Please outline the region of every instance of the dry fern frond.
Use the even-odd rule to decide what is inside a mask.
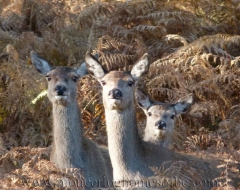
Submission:
[[[108,70],[115,70],[122,69],[122,68],[126,70],[128,70],[128,63],[132,61],[135,57],[134,55],[117,54],[106,54],[102,55],[99,59],[100,61],[104,63],[104,64]]]
[[[16,188],[23,189],[21,188],[34,189],[57,188],[66,189],[70,187],[73,189],[83,189],[85,182],[82,172],[78,169],[74,168],[64,169],[66,170],[60,170],[53,165],[49,160],[50,150],[49,148],[44,148],[30,149],[28,146],[23,148],[16,148],[12,150],[0,159],[0,170],[5,173],[1,179],[1,189],[12,188]]]
[[[185,40],[187,39],[179,35],[178,35],[169,34],[165,36],[165,40],[168,42],[171,42],[177,40],[181,42],[184,46],[188,44],[187,40]]]
[[[211,146],[212,137],[207,134],[202,134],[204,135],[195,135],[191,137],[187,137],[188,141],[187,139],[186,142],[185,141],[188,151],[190,150],[193,151],[193,152],[198,150],[198,149],[202,150],[206,150],[207,148],[207,147]]]
[[[5,31],[0,30],[0,38],[1,46],[0,47],[2,51],[3,49],[6,45],[14,42],[15,39],[16,41],[16,38],[12,36],[7,32],[3,32]]]
[[[232,157],[229,158],[224,160],[222,164],[217,167],[221,168],[225,168],[225,169],[222,176],[217,178],[219,185],[220,188],[218,188],[219,190],[224,189],[228,189],[233,190],[236,188],[232,185],[234,185],[234,180],[239,178],[239,172],[237,168],[236,169],[236,164],[237,162],[232,159]]]
[[[124,49],[127,45],[127,44],[123,39],[119,38],[111,38],[111,37],[107,35],[108,36],[104,36],[100,38],[99,37],[98,43],[98,47],[99,51],[110,50],[115,50],[119,51]]]
[[[94,22],[102,17],[105,18],[109,17],[112,12],[111,8],[112,7],[107,4],[102,3],[98,3],[87,6],[83,9],[78,16],[77,21],[78,19],[78,25],[80,28],[92,26],[92,25]]]
[[[199,173],[195,169],[190,166],[187,166],[185,162],[181,161],[169,162],[171,161],[167,162],[164,162],[162,167],[158,169],[155,169],[155,179],[159,180],[158,187],[158,188],[162,188],[166,189],[170,188],[182,190],[181,189],[191,188],[190,187],[194,189],[200,189],[201,187],[200,186],[202,185],[198,185],[193,188],[192,185],[193,183],[197,184],[202,182],[202,179]]]
[[[140,25],[137,26],[132,28],[130,32],[134,32],[141,33],[147,37],[151,36],[160,38],[164,36],[166,33],[166,29],[162,27],[158,26],[141,25]]]

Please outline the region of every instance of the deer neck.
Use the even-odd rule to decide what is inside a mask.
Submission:
[[[53,149],[51,157],[56,165],[60,168],[78,167],[78,168],[83,166],[81,157],[82,153],[82,141],[83,137],[82,128],[79,109],[76,101],[70,105],[64,106],[56,104],[53,104],[53,125],[54,123],[53,132]]]
[[[105,109],[106,121],[108,137],[108,144],[109,152],[114,172],[114,180],[116,181],[131,178],[130,174],[131,175],[136,175],[137,171],[139,167],[142,163],[142,161],[139,155],[141,147],[140,138],[138,134],[135,113],[133,104],[130,109],[128,109],[121,111],[113,110],[109,110]]]
[[[146,141],[153,141],[154,139],[154,129],[150,126],[151,124],[150,125],[147,123],[144,133],[144,138],[142,138]]]

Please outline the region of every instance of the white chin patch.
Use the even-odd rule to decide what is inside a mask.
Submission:
[[[155,129],[155,133],[159,135],[161,134],[165,134],[166,130],[164,129]]]
[[[123,100],[117,99],[108,99],[109,103],[114,106],[117,105],[119,105],[122,101]]]
[[[119,99],[109,99],[110,104],[120,104],[121,102],[121,100]]]
[[[160,140],[161,140],[166,136],[165,131],[166,130],[162,130],[156,129],[155,131],[155,135],[159,141]]]
[[[59,101],[60,100],[66,100],[67,98],[67,96],[55,96],[55,99]]]

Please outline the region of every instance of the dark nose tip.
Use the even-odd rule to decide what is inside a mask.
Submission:
[[[110,91],[109,92],[109,96],[110,96],[115,99],[119,99],[122,98],[122,92],[118,89],[114,89]]]
[[[162,129],[167,127],[165,126],[167,126],[165,122],[160,120],[161,121],[156,122],[155,125],[158,129]]]
[[[61,85],[57,85],[55,88],[55,90],[58,96],[63,96],[65,91],[66,91],[66,87]]]

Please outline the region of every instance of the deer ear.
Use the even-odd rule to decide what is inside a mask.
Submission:
[[[188,94],[188,95],[183,97],[179,99],[177,103],[173,105],[175,110],[178,113],[176,114],[181,114],[185,112],[190,108],[193,103],[193,94]]]
[[[85,75],[89,74],[88,71],[86,62],[84,62],[79,66],[81,67],[78,67],[76,71],[77,71],[77,74],[81,77],[85,76]],[[99,58],[99,54],[97,53],[93,56],[97,59]]]
[[[146,53],[137,61],[136,65],[135,63],[131,71],[131,74],[134,80],[139,80],[142,76],[148,72],[149,65],[148,60],[148,54]]]
[[[95,57],[91,54],[90,53],[86,53],[85,59],[88,70],[90,74],[94,76],[97,80],[101,80],[104,76],[106,73],[106,72],[102,66]]]
[[[151,107],[152,103],[150,100],[149,96],[148,95],[138,88],[135,91],[135,95],[136,101],[139,107],[140,107],[145,111],[146,111]]]
[[[82,77],[88,74],[87,65],[86,67],[86,62],[83,62],[77,69],[76,71],[79,76]]]
[[[45,75],[51,71],[52,69],[52,67],[46,60],[42,58],[33,51],[31,51],[30,56],[31,56],[31,60],[36,69],[39,73],[41,73]]]

